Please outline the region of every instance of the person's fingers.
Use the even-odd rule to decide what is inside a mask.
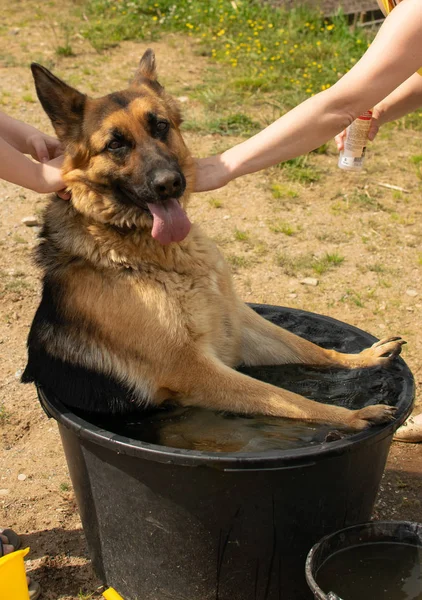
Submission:
[[[61,144],[59,143],[55,145],[53,149],[53,154],[52,158],[56,158],[63,155],[64,150]]]
[[[336,136],[335,135],[335,140],[337,147],[338,150],[341,151],[344,149],[344,143],[346,136],[347,131],[345,130],[341,132],[341,133]]]
[[[63,155],[59,155],[51,160],[49,162],[50,165],[59,168],[61,168],[63,163]]]
[[[46,143],[44,139],[40,136],[41,137],[32,137],[32,143],[35,154],[34,158],[36,158],[40,162],[47,162],[50,158],[48,148]]]
[[[377,121],[376,119],[372,119],[372,121],[370,129],[368,135],[368,139],[371,141],[373,141],[377,134],[379,130],[379,126]]]
[[[65,190],[61,190],[57,192],[56,191],[57,196],[58,196],[62,199],[66,200],[70,200],[71,196],[71,193],[67,191],[64,189]]]

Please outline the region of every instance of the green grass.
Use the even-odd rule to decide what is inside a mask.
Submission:
[[[6,283],[5,287],[3,288],[9,292],[22,292],[26,290],[30,289],[30,285],[27,282],[18,280],[17,281],[13,281]]]
[[[33,95],[31,93],[27,93],[22,96],[22,100],[28,103],[33,103],[37,102]]]
[[[246,115],[241,113],[234,113],[236,114],[231,114],[226,117],[221,118],[211,121],[207,124],[207,129],[208,133],[218,133],[222,135],[241,135],[248,136],[259,131],[260,127],[259,123],[256,122]]]
[[[276,254],[275,260],[277,265],[283,268],[284,272],[290,276],[296,276],[299,274],[307,274],[313,271],[314,272],[320,275],[333,268],[340,265],[344,261],[344,257],[336,253],[331,254],[327,253],[320,258],[316,259],[312,253],[308,253],[300,254],[296,256],[292,256],[284,252]]]
[[[314,257],[312,253],[306,253],[295,256],[291,256],[285,252],[280,252],[275,255],[275,263],[282,268],[285,274],[289,276],[295,276],[299,274],[305,274],[313,270]]]
[[[283,10],[255,0],[180,0],[176,3],[172,0],[88,0],[87,7],[88,22],[84,34],[96,48],[101,50],[122,40],[154,40],[167,31],[183,32],[201,42],[199,52],[222,64],[224,68],[221,84],[236,90],[240,96],[268,92],[275,93],[281,113],[294,106],[303,99],[329,87],[359,59],[373,36],[373,32],[350,27],[345,16],[338,14],[329,19],[324,19],[322,13],[301,7]]]
[[[298,197],[298,193],[294,190],[285,185],[280,184],[276,183],[272,183],[270,187],[271,193],[274,199],[293,199]]]
[[[286,161],[279,166],[288,179],[303,184],[310,184],[316,182],[320,179],[320,174],[317,169],[309,164],[309,154],[303,155],[293,159]]]
[[[78,594],[78,600],[92,600],[93,596],[93,593],[86,593],[81,590],[80,590]]]
[[[3,403],[0,403],[0,423],[3,424],[7,423],[8,420],[10,415],[9,414],[6,409]]]
[[[343,295],[340,300],[341,302],[346,303],[353,304],[358,307],[362,307],[365,305],[364,304],[360,295],[352,290],[348,289]]]
[[[68,57],[74,56],[73,48],[69,45],[65,45],[63,46],[57,46],[55,50],[55,52],[57,56]]]
[[[191,87],[188,94],[206,108],[207,119],[185,122],[185,129],[229,135],[249,136],[307,98],[331,86],[359,60],[375,35],[375,29],[350,26],[346,17],[340,12],[328,19],[317,10],[295,6],[287,10],[259,0],[163,0],[86,0],[81,32],[99,52],[126,40],[152,42],[171,32],[181,33],[192,38],[194,52],[210,59],[202,74],[202,83]],[[310,165],[294,164],[286,167],[286,175],[292,181],[308,184],[319,180],[319,172]],[[384,127],[385,133],[396,128],[422,130],[422,112],[418,111]],[[70,44],[72,29],[62,26],[64,33],[56,51],[65,56]],[[328,145],[324,145],[315,152],[325,154]],[[179,68],[182,76],[184,67],[182,56]],[[420,166],[416,164],[418,176],[422,177]],[[161,62],[157,55],[158,70]],[[177,40],[173,51],[177,52]]]
[[[411,162],[415,165],[416,169],[416,173],[419,179],[422,179],[422,155],[415,155],[411,157]]]
[[[236,271],[240,268],[245,268],[252,265],[253,261],[249,259],[244,256],[232,254],[230,254],[226,256],[227,263],[228,262],[229,263],[234,271]]]
[[[20,244],[27,244],[27,241],[20,235],[16,233],[12,237],[13,241]]]
[[[208,198],[208,202],[211,207],[218,209],[223,207],[223,203],[219,200],[214,198],[210,198],[209,200]]]
[[[269,228],[271,232],[278,233],[283,233],[284,235],[291,236],[295,235],[300,229],[285,222],[280,221],[276,221],[269,224]]]
[[[248,232],[243,231],[236,229],[235,228],[234,236],[235,240],[240,241],[249,241],[249,237],[250,237]]]
[[[313,270],[320,275],[324,274],[327,271],[333,268],[342,264],[345,258],[337,253],[326,253],[324,256],[316,260],[312,266]]]

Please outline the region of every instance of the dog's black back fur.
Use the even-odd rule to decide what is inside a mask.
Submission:
[[[65,323],[61,317],[57,301],[55,297],[56,284],[44,279],[42,299],[33,321],[28,338],[28,362],[21,379],[22,383],[33,383],[43,388],[47,394],[52,394],[67,406],[89,412],[102,413],[127,413],[140,408],[139,397],[135,397],[128,387],[109,376],[81,366],[65,362],[49,354],[45,349],[39,334],[44,329],[65,327]]]

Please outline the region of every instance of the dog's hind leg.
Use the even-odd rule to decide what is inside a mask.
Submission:
[[[241,346],[242,362],[247,365],[292,364],[305,364],[315,366],[353,368],[386,365],[401,352],[401,346],[406,342],[399,337],[384,339],[376,343],[371,347],[357,354],[345,354],[329,349],[325,349],[267,321],[245,304],[241,303],[238,309],[240,311],[242,327],[242,342]]]
[[[191,357],[187,351],[182,361],[172,369],[167,387],[177,391],[178,402],[186,406],[198,406],[211,409],[228,411],[246,414],[262,414],[318,422],[325,422],[345,426],[355,430],[363,429],[371,425],[386,422],[392,419],[395,409],[384,405],[376,405],[354,411],[341,407],[319,403],[255,379],[234,370],[212,356],[193,354]]]

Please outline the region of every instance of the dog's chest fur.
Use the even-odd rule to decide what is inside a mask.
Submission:
[[[240,360],[241,328],[234,306],[238,301],[227,265],[214,243],[195,226],[185,243],[162,247],[145,232],[117,230],[108,226],[89,222],[61,206],[59,219],[54,202],[47,211],[37,261],[45,271],[43,298],[31,332],[33,347],[35,340],[51,356],[70,364],[81,365],[90,372],[110,373],[114,380],[123,380],[140,396],[158,401],[172,389],[166,380],[172,365],[197,352],[213,355],[229,366],[236,366]]]

